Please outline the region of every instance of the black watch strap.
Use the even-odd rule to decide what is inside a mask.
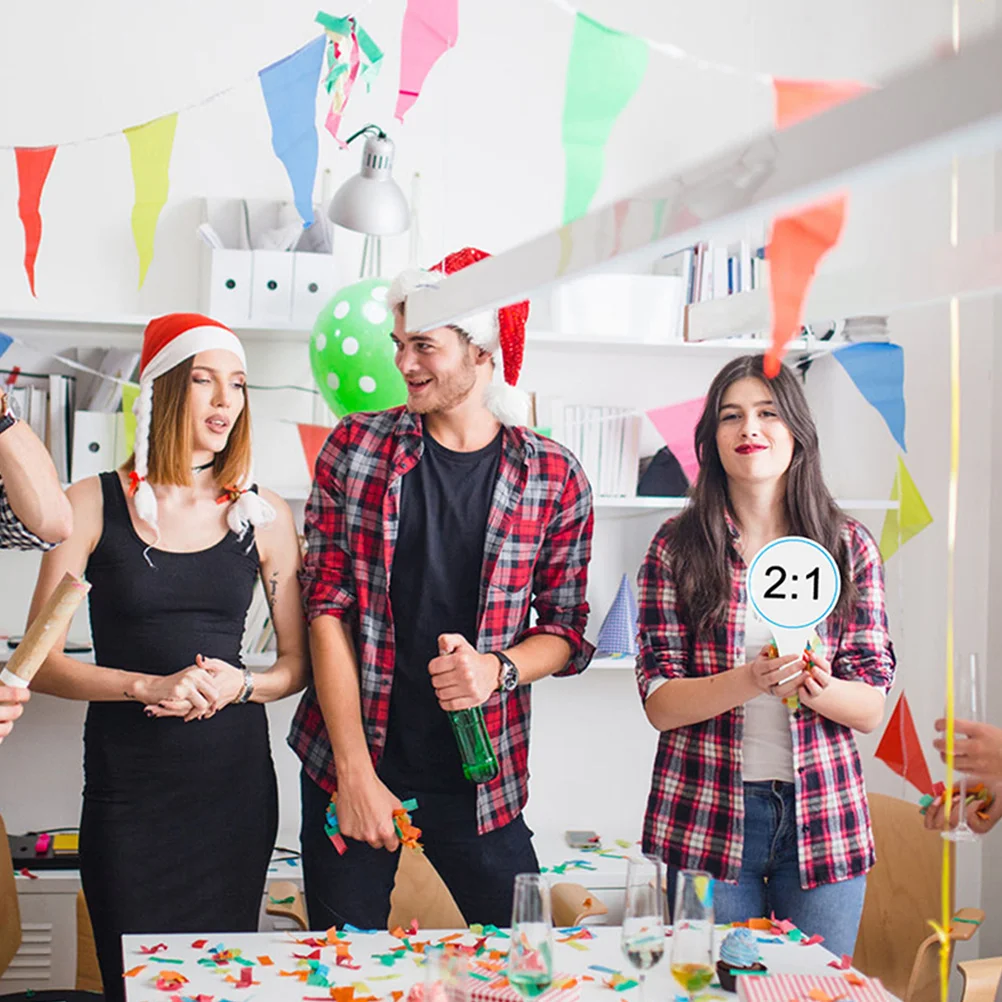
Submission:
[[[500,651],[492,651],[493,656],[497,658],[501,666],[499,681],[496,691],[511,691],[518,686],[520,678],[520,673],[518,667],[507,655]]]

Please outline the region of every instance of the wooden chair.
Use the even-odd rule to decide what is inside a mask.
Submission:
[[[405,850],[401,854],[392,894],[388,928],[407,927],[415,918],[422,928],[464,928],[467,923],[442,879],[423,853]],[[269,885],[266,914],[287,918],[304,930],[309,927],[303,896],[295,884],[285,881],[276,881]]]
[[[1002,957],[996,957],[962,962],[957,965],[962,974],[964,983],[961,1002],[994,1002],[1002,975]]]
[[[608,908],[602,901],[580,884],[562,882],[551,886],[551,906],[554,925],[558,927],[573,927],[581,925],[586,918],[608,914]]]
[[[21,945],[21,927],[19,907],[12,859],[10,853],[6,829],[0,815],[0,976],[4,973]]]
[[[854,957],[854,965],[865,974],[880,978],[887,990],[905,1002],[937,1002],[939,997],[938,976],[938,939],[927,924],[941,915],[940,886],[942,839],[938,832],[927,830],[915,804],[872,792],[868,797],[878,861],[869,875],[861,922]],[[971,939],[984,919],[984,913],[975,909],[961,909],[951,927],[951,941]]]
[[[103,994],[103,983],[97,956],[92,927],[83,890],[77,892],[76,905],[77,945],[75,986],[77,990]]]

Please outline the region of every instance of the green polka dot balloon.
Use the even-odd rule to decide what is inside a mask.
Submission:
[[[389,283],[383,279],[368,279],[345,287],[338,291],[317,317],[310,339],[310,358],[313,374],[321,394],[338,417],[357,412],[384,410],[405,403],[406,386],[394,363],[394,346],[390,336],[393,326],[393,315],[385,303]]]

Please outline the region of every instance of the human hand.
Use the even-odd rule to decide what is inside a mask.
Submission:
[[[220,695],[219,690],[212,675],[207,669],[194,665],[167,676],[142,676],[135,685],[135,697],[146,704],[145,713],[152,717],[181,717],[187,722],[209,715]]]
[[[428,669],[441,707],[449,712],[472,708],[483,704],[497,688],[501,665],[493,655],[480,655],[463,636],[456,634],[443,634],[438,637],[440,655],[429,662]]]
[[[955,735],[963,736],[964,740],[955,741],[954,766],[958,771],[991,781],[1002,780],[1002,729],[987,724],[961,720],[955,720]],[[937,738],[933,743],[942,760],[946,761],[946,738]],[[944,732],[946,728],[946,719],[936,720],[935,727],[937,731]]]
[[[336,805],[338,828],[342,836],[367,843],[374,848],[383,848],[394,853],[400,845],[394,822],[393,811],[402,809],[401,802],[378,777],[374,771],[367,770],[361,776],[343,775],[339,773]]]
[[[830,664],[824,656],[815,652],[805,652],[803,659],[805,663],[804,674],[801,681],[804,701],[807,705],[811,704],[812,698],[820,696],[828,687],[832,677],[832,669]]]
[[[23,706],[30,698],[30,689],[0,685],[0,742],[12,731],[14,723],[23,713]]]
[[[767,646],[762,650],[757,658],[749,664],[750,673],[756,687],[761,692],[781,698],[785,698],[795,693],[801,685],[803,665],[800,656],[795,655],[771,656],[773,649]]]
[[[203,671],[217,694],[206,710],[198,712],[195,703],[189,698],[168,698],[147,706],[146,711],[150,717],[183,717],[186,721],[197,719],[209,719],[217,712],[234,701],[241,693],[244,683],[243,671],[220,659],[206,658],[198,653],[195,666],[185,671]]]
[[[978,834],[985,834],[994,827],[1002,816],[1002,800],[996,795],[995,799],[987,809],[977,800],[966,806],[965,815],[969,827]],[[937,830],[944,828],[945,818],[944,795],[939,795],[926,810],[924,821],[926,829]],[[951,802],[950,829],[956,827],[958,823],[960,805],[958,796],[953,796]]]

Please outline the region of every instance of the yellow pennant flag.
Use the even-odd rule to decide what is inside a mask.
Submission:
[[[142,287],[153,256],[155,231],[159,215],[168,197],[169,179],[168,173],[178,113],[172,113],[145,124],[123,130],[130,147],[130,154],[135,190],[135,199],[132,215],[132,229],[139,257],[139,286]]]
[[[900,502],[898,510],[889,510],[885,517],[879,545],[882,556],[885,562],[904,544],[933,522],[932,516],[900,456],[898,456],[898,467],[891,494],[891,500]]]

